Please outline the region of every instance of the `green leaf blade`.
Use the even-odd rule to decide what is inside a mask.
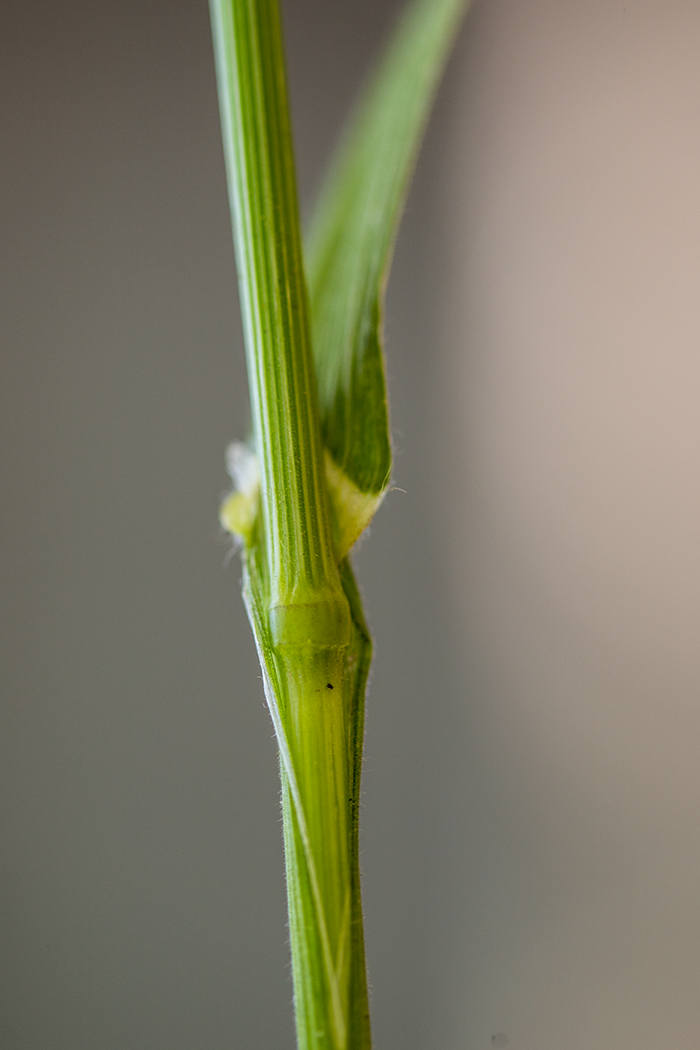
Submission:
[[[305,247],[311,307],[312,333],[320,402],[323,441],[334,462],[353,486],[368,497],[369,518],[389,483],[392,463],[382,338],[384,288],[396,232],[412,172],[437,85],[458,26],[469,0],[420,0],[407,10],[389,47],[359,105],[327,179]]]

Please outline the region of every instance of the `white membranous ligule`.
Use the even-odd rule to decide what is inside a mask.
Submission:
[[[233,490],[225,499],[220,509],[220,523],[225,530],[245,543],[249,542],[257,511],[259,501],[260,473],[257,457],[252,449],[243,442],[233,442],[226,448],[226,465],[234,486]]]

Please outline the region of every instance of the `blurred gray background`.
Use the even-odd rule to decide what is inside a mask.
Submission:
[[[459,41],[435,111],[400,235],[387,305],[388,362],[396,452],[396,485],[355,558],[377,647],[367,721],[362,854],[374,1031],[377,1050],[598,1050],[697,1047],[700,1029],[700,662],[700,190],[700,12],[694,0],[590,0],[479,0]],[[4,2],[0,16],[0,253],[0,424],[2,428],[0,788],[0,1039],[3,1050],[293,1050],[275,745],[239,591],[240,570],[216,524],[226,444],[248,429],[247,395],[206,3],[187,0]],[[399,6],[386,0],[287,0],[284,9],[303,210],[307,214],[335,133]]]

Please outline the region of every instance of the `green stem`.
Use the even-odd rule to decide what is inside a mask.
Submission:
[[[234,231],[246,344],[254,433],[260,465],[262,506],[272,606],[281,610],[278,618],[284,621],[287,607],[339,600],[342,594],[332,549],[302,253],[280,23],[276,0],[212,0],[229,189],[234,219]]]
[[[311,345],[280,24],[276,0],[210,0],[223,131],[245,333],[255,444],[260,470],[260,511],[253,541],[246,555],[246,597],[263,666],[268,700],[280,746],[285,843],[298,1042],[301,1050],[367,1050],[370,1045],[357,860],[357,817],[361,715],[358,698],[359,674],[363,693],[368,643],[349,603],[334,554],[320,434],[318,400]]]

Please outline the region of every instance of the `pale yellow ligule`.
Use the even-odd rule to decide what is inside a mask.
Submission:
[[[334,461],[328,450],[324,450],[326,483],[332,511],[334,550],[339,564],[370,522],[384,497],[385,491],[377,493],[362,493]],[[220,523],[224,529],[249,544],[258,508],[259,498],[259,473],[256,455],[243,443],[235,443],[228,447],[226,456],[228,470],[234,482],[234,490],[224,501],[220,510]]]
[[[256,492],[256,498],[252,498],[246,494],[234,492],[227,497],[220,509],[219,517],[220,523],[224,530],[248,544],[257,512],[258,501]]]
[[[342,560],[371,521],[385,494],[385,490],[379,493],[362,493],[335,462],[326,448],[324,451],[327,488],[332,509],[333,537],[336,555],[338,562]]]

